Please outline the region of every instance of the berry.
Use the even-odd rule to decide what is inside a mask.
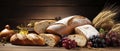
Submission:
[[[101,48],[106,47],[106,43],[104,38],[102,38],[97,35],[98,36],[92,36],[92,38],[90,38],[88,43],[86,44],[88,45],[95,48],[99,48],[100,47]]]
[[[63,38],[62,42],[62,46],[67,49],[68,49],[76,48],[77,46],[77,42],[76,44],[75,40],[72,40],[68,38]]]

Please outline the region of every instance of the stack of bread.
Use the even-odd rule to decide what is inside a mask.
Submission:
[[[77,46],[84,47],[86,44],[88,39],[93,35],[99,35],[99,32],[90,24],[92,24],[90,20],[87,18],[83,16],[76,15],[72,16],[66,17],[62,19],[57,21],[55,20],[44,20],[37,22],[35,22],[34,27],[34,31],[38,34],[33,33],[23,34],[17,33],[12,36],[10,40],[10,41],[12,44],[21,45],[46,45],[46,44],[53,47],[59,43],[62,38],[64,38],[64,36],[67,36],[69,39],[74,40],[77,42]]]

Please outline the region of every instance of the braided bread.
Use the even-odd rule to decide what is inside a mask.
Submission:
[[[13,44],[18,45],[45,45],[45,40],[40,36],[36,34],[31,33],[31,34],[26,35],[22,34],[15,34],[10,38],[10,42]]]

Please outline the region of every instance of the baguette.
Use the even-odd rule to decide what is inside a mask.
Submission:
[[[54,22],[56,23],[51,25],[45,30],[49,33],[54,34],[64,35],[68,35],[72,33],[75,27],[88,24],[91,24],[91,21],[85,17],[77,15],[72,16],[68,17],[67,17],[63,19],[58,21],[59,22]]]

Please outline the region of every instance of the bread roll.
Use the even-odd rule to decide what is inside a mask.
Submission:
[[[10,40],[11,43],[17,45],[45,45],[45,40],[40,36],[32,33],[27,35],[21,34],[16,34],[11,37]]]
[[[91,25],[82,25],[84,26],[79,26],[75,28],[75,31],[76,33],[85,35],[87,38],[88,40],[91,36],[95,35],[99,35],[99,32]]]
[[[87,24],[91,24],[91,21],[85,17],[77,15],[72,16],[68,17],[67,17],[63,19],[56,22],[54,22],[56,23],[51,25],[45,30],[48,32],[54,34],[64,35],[68,35],[68,34],[72,33],[75,27]]]
[[[10,37],[14,34],[16,33],[12,30],[11,30],[9,25],[7,25],[6,24],[5,29],[3,29],[0,33],[0,41],[4,36],[6,40],[9,41]]]
[[[52,46],[50,47],[54,47],[60,40],[60,37],[56,35],[50,34],[40,34],[40,36],[44,38],[47,45]]]
[[[54,20],[41,20],[43,21],[35,22],[34,27],[35,32],[39,34],[41,33],[45,33],[46,32],[46,28],[51,24],[57,21]]]
[[[71,35],[68,35],[68,38],[72,40],[75,40],[76,41],[78,46],[83,47],[86,45],[87,39],[84,35],[80,34],[75,34]]]

